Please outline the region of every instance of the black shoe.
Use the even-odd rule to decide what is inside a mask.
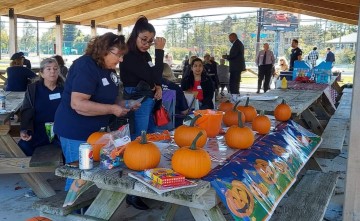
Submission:
[[[255,93],[259,94],[260,92],[260,90],[259,90]]]
[[[132,195],[127,195],[126,198],[126,203],[130,205],[131,205],[137,209],[142,210],[146,210],[150,208],[142,201],[141,197],[136,196]]]

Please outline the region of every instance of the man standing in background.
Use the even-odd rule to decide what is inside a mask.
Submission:
[[[332,52],[330,48],[327,48],[327,52],[325,61],[327,62],[331,62],[332,64],[333,67],[333,63],[335,62],[335,56],[333,52]]]
[[[294,62],[297,60],[302,60],[302,51],[298,46],[298,41],[297,39],[293,39],[292,42],[291,46],[293,49],[291,51],[290,60],[290,64],[289,71],[293,71],[294,66]]]
[[[230,71],[229,87],[232,101],[237,101],[240,97],[239,87],[240,87],[241,72],[246,70],[244,54],[244,46],[242,42],[240,41],[235,33],[231,33],[229,36],[229,40],[232,44],[229,55],[224,55],[222,56],[223,58],[228,60],[229,62],[229,73]]]
[[[269,49],[269,45],[268,43],[264,43],[263,48],[263,50],[259,51],[255,60],[255,62],[258,67],[258,83],[257,92],[255,93],[260,93],[261,86],[264,79],[264,81],[263,88],[265,93],[269,89],[271,76],[272,74],[272,69],[275,63],[275,58],[273,52]]]
[[[317,47],[314,47],[312,51],[309,53],[308,58],[308,59],[310,63],[312,68],[314,68],[316,65],[316,61],[318,60],[319,56],[319,54],[317,50]]]

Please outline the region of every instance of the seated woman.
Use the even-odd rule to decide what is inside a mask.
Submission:
[[[49,137],[45,128],[45,123],[53,123],[56,110],[60,103],[63,90],[63,81],[61,77],[59,77],[59,68],[55,59],[51,58],[45,58],[40,64],[40,68],[39,79],[33,83],[29,85],[26,91],[21,111],[21,126],[20,137],[21,139],[18,144],[25,154],[28,156],[32,155],[36,147],[50,144],[61,145],[57,137]]]
[[[187,115],[188,111],[189,108],[185,97],[183,92],[180,87],[173,82],[174,80],[175,82],[176,78],[173,73],[170,67],[167,63],[164,63],[163,75],[162,82],[162,89],[163,91],[168,90],[174,90],[176,91],[176,95],[175,114],[178,115]],[[181,125],[182,125],[182,119],[178,118],[175,118],[175,128]]]
[[[53,56],[54,60],[55,58],[59,66],[60,75],[62,76],[65,81],[66,78],[68,73],[68,69],[65,65],[65,63],[62,57],[63,56],[58,55],[54,55],[56,56]]]
[[[7,91],[26,91],[26,89],[30,79],[36,77],[36,74],[29,69],[25,67],[23,67],[24,63],[24,58],[21,54],[17,53],[15,53],[11,58],[10,68],[9,66],[6,71],[7,73],[7,79],[5,83],[6,84],[5,89]]]
[[[215,88],[214,90],[214,85],[210,77],[205,72],[202,60],[199,58],[195,58],[190,64],[191,69],[190,74],[182,79],[181,86],[182,90],[191,92],[195,94],[197,93],[197,97],[195,97],[199,100],[200,104],[199,103],[200,109],[214,109],[213,99]]]

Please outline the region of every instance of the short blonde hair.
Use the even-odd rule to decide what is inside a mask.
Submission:
[[[175,74],[174,76],[173,72],[170,67],[167,63],[163,63],[164,67],[163,68],[163,75],[162,73],[163,78],[164,78],[170,81],[175,81],[176,79]]]

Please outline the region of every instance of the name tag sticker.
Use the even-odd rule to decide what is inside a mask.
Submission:
[[[59,93],[55,93],[53,94],[49,94],[49,100],[61,99],[59,98],[61,98],[61,94]]]
[[[109,83],[107,79],[108,78],[102,78],[103,87],[104,86],[110,85],[109,84]]]
[[[149,61],[148,63],[150,67],[154,67],[155,65],[151,62],[153,61]]]
[[[201,90],[202,88],[200,84],[198,87],[197,85],[197,89]]]

